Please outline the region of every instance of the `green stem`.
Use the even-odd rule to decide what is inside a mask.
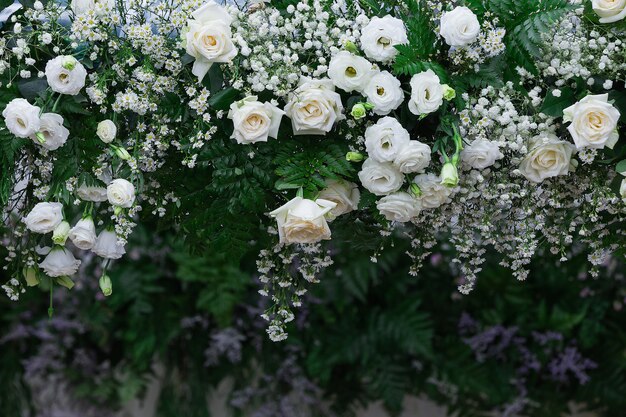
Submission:
[[[56,109],[59,103],[62,96],[62,94],[59,94],[59,95],[54,104],[52,110],[53,113],[56,112]]]
[[[50,319],[53,317],[54,310],[53,305],[53,289],[54,283],[51,278],[50,281],[50,291],[49,302],[48,315]]]

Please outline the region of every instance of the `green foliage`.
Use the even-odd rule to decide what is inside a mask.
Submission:
[[[566,87],[561,89],[560,88],[561,94],[559,97],[554,96],[553,94],[549,92],[546,97],[541,108],[541,112],[549,116],[556,117],[563,117],[563,110],[570,106],[576,102],[576,97],[574,91],[571,89]]]

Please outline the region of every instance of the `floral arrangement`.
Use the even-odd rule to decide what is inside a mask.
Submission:
[[[99,281],[104,296],[112,293],[109,265],[126,253],[127,240],[142,216],[156,216],[171,225],[192,245],[237,263],[256,241],[267,243],[257,261],[261,292],[273,301],[264,313],[271,340],[285,340],[287,327],[309,286],[332,261],[332,244],[340,233],[356,245],[371,245],[373,263],[401,238],[410,240],[411,274],[416,275],[438,240],[453,246],[461,278],[459,292],[470,293],[491,247],[519,280],[527,278],[530,259],[546,250],[566,260],[584,249],[592,276],[610,255],[624,256],[626,200],[626,148],[620,140],[626,109],[625,1],[532,0],[401,1],[285,0],[224,5],[194,0],[143,1],[73,0],[71,4],[26,2],[5,22],[0,48],[0,69],[2,121],[0,128],[0,190],[9,281],[2,287],[11,299],[45,281],[52,294],[55,284],[70,288],[83,256],[90,251],[104,261]],[[363,228],[377,229],[378,239],[363,242],[359,237]]]

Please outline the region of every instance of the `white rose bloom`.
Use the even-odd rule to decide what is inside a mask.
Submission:
[[[466,146],[461,153],[461,160],[470,167],[475,169],[482,170],[491,166],[498,160],[503,158],[505,156],[501,153],[497,143],[484,139],[476,139],[471,144]]]
[[[301,82],[301,84],[290,97],[285,109],[285,113],[291,119],[293,130],[295,135],[324,135],[331,130],[336,122],[345,118],[342,114],[343,107],[340,95],[334,91],[334,86],[331,80],[327,79],[317,80],[313,80],[304,78]]]
[[[378,115],[386,115],[400,106],[404,100],[404,94],[399,80],[387,71],[383,71],[376,74],[372,77],[363,92],[367,98],[369,103],[374,105],[373,112]]]
[[[410,81],[411,89],[411,95],[409,103],[409,110],[416,115],[425,115],[437,111],[443,103],[444,95],[444,88],[439,78],[431,69],[427,71],[414,75]]]
[[[97,202],[103,202],[108,200],[107,193],[107,189],[103,187],[93,186],[89,186],[83,183],[76,191],[79,198],[84,201]]]
[[[389,117],[383,117],[376,124],[367,128],[364,135],[366,149],[369,157],[381,163],[394,161],[398,152],[410,142],[410,135],[395,118]]]
[[[418,200],[420,201],[422,209],[435,209],[447,203],[451,194],[452,194],[453,189],[441,184],[441,177],[433,174],[421,174],[414,179],[414,183],[418,185],[422,193]]]
[[[84,86],[87,74],[87,72],[83,65],[71,56],[59,56],[48,61],[45,68],[45,73],[48,84],[53,91],[63,94],[72,95],[77,95]]]
[[[81,260],[76,260],[71,251],[61,246],[55,246],[39,266],[49,277],[73,276],[77,271],[81,263]]]
[[[124,245],[118,243],[118,241],[116,233],[105,229],[106,230],[101,231],[97,238],[92,250],[95,254],[103,258],[108,259],[119,259],[126,253]]]
[[[408,43],[406,30],[403,21],[388,15],[381,18],[377,17],[373,17],[367,25],[362,30],[360,39],[362,48],[367,57],[376,61],[385,62],[392,60],[397,55],[398,50],[393,46]]]
[[[617,130],[617,126],[620,116],[620,112],[608,102],[608,94],[590,95],[568,108],[564,110],[564,122],[572,122],[568,128],[578,149],[588,148],[599,149],[606,147],[612,149],[615,145],[619,137]]]
[[[277,138],[282,117],[285,113],[271,103],[262,103],[258,101],[256,96],[249,96],[240,101],[233,103],[228,114],[228,118],[233,119],[234,129],[232,136],[239,144],[246,144],[260,142],[267,142],[268,137]]]
[[[14,135],[21,138],[25,138],[35,134],[39,131],[40,125],[40,119],[39,114],[41,110],[39,107],[31,105],[28,101],[22,98],[17,98],[10,101],[6,106],[2,113],[7,129]]]
[[[348,213],[357,209],[360,201],[360,192],[357,185],[351,182],[340,180],[326,180],[326,188],[321,191],[318,198],[336,203],[336,205],[327,215],[330,222],[339,216]]]
[[[30,231],[43,234],[51,232],[63,221],[63,216],[62,211],[63,207],[61,203],[54,203],[42,202],[35,205],[31,211],[24,219],[25,224]]]
[[[412,140],[399,150],[393,162],[396,167],[404,174],[423,172],[430,164],[432,151],[429,145],[420,142]]]
[[[358,175],[363,186],[372,193],[379,196],[386,195],[398,191],[401,187],[404,181],[404,175],[390,163],[380,163],[369,157],[363,164],[362,169]]]
[[[87,250],[92,249],[96,241],[96,231],[94,223],[91,217],[87,217],[78,221],[74,227],[69,231],[69,238],[73,243],[77,247],[83,250]]]
[[[183,32],[183,44],[188,54],[195,58],[192,72],[201,82],[213,63],[230,63],[237,54],[237,50],[233,43],[231,28],[232,18],[226,9],[213,1],[210,1],[191,14],[194,19],[188,21],[187,27]]]
[[[97,128],[96,133],[103,143],[110,143],[116,138],[117,132],[117,128],[114,122],[108,119],[99,122]]]
[[[575,149],[573,145],[567,141],[561,140],[553,134],[548,134],[543,136],[538,136],[530,140],[529,148],[530,150],[521,163],[519,169],[522,174],[530,181],[537,183],[541,182],[548,178],[565,175],[574,170],[576,161],[572,159]]]
[[[478,37],[480,32],[480,24],[475,14],[468,7],[457,7],[451,11],[444,13],[441,18],[440,27],[440,34],[445,40],[448,45],[454,47],[460,47],[468,45],[475,41]]]
[[[613,23],[622,20],[626,17],[626,0],[592,0],[592,7],[594,11],[600,18],[600,23]]]
[[[620,194],[623,200],[626,202],[626,178],[622,180],[620,187]]]
[[[333,202],[321,199],[314,201],[300,197],[296,197],[283,206],[269,214],[277,219],[280,241],[285,244],[298,243],[314,243],[331,238],[331,232],[325,216],[337,205]]]
[[[329,64],[328,73],[329,78],[331,79],[335,86],[347,92],[357,91],[361,92],[365,88],[376,71],[368,60],[362,57],[358,56],[346,51],[341,51],[332,57]]]
[[[107,199],[111,205],[125,208],[129,208],[133,205],[135,198],[135,187],[128,181],[124,179],[115,179],[108,185],[107,190]]]
[[[51,151],[53,151],[64,145],[69,136],[69,130],[63,126],[64,119],[60,115],[53,113],[45,113],[41,115],[40,121],[39,138],[37,134],[31,135],[31,139],[37,144]],[[43,138],[43,142],[39,140]]]
[[[419,214],[420,210],[420,202],[409,194],[405,192],[397,192],[382,198],[382,199],[377,202],[377,207],[379,211],[388,221],[401,222],[403,223],[408,222]]]

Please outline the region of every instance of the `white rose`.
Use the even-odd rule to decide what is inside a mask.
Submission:
[[[97,202],[102,202],[107,201],[107,189],[103,187],[93,186],[89,186],[83,183],[76,191],[79,198],[84,201]]]
[[[2,113],[7,129],[14,135],[21,138],[25,138],[37,133],[40,127],[40,119],[39,114],[41,110],[39,107],[31,105],[28,101],[22,98],[17,98],[10,101],[6,106]]]
[[[63,216],[62,211],[63,207],[61,203],[54,203],[42,202],[35,205],[34,207],[26,217],[24,221],[28,229],[33,232],[42,234],[52,232],[63,220]]]
[[[277,138],[282,117],[284,112],[270,103],[262,103],[258,101],[256,96],[249,96],[242,100],[234,103],[231,106],[227,117],[233,120],[234,128],[232,136],[239,144],[244,144],[260,142],[267,142],[268,137]]]
[[[568,108],[564,110],[564,122],[572,122],[568,128],[578,149],[588,148],[599,149],[606,147],[612,149],[619,138],[617,130],[617,126],[620,116],[620,112],[608,102],[608,94],[590,95]]]
[[[564,175],[566,175],[575,168],[575,162],[572,158],[574,151],[574,147],[571,143],[561,140],[553,134],[548,134],[531,139],[529,146],[530,151],[521,162],[519,169],[522,174],[530,181],[537,183],[541,182],[548,178]]]
[[[231,27],[232,18],[226,9],[213,1],[210,1],[191,14],[194,19],[188,21],[187,27],[183,32],[183,44],[188,54],[195,58],[192,72],[201,82],[213,63],[230,63],[237,54],[237,48],[233,45]]]
[[[327,216],[329,220],[333,220],[339,216],[348,213],[357,209],[360,199],[360,192],[357,185],[351,182],[340,180],[326,180],[326,188],[321,191],[318,198],[336,203],[336,205],[328,214]]]
[[[397,55],[398,50],[393,46],[408,43],[406,30],[403,21],[388,15],[381,18],[377,17],[373,17],[367,25],[362,30],[360,39],[362,48],[367,57],[376,61],[385,62],[392,60]]]
[[[367,128],[365,132],[365,144],[369,157],[378,162],[392,162],[400,150],[410,142],[410,135],[395,118],[389,117],[383,117],[376,124]]]
[[[100,232],[92,249],[92,252],[101,257],[107,259],[120,259],[126,252],[124,246],[118,242],[117,236],[114,231],[105,230]]]
[[[420,202],[409,194],[405,192],[397,192],[382,198],[382,199],[377,202],[377,207],[379,211],[388,221],[401,222],[403,223],[408,222],[419,214],[420,210]]]
[[[295,135],[323,135],[330,131],[335,123],[345,117],[342,114],[343,107],[340,95],[334,91],[334,87],[331,80],[327,79],[317,80],[305,79],[301,80],[301,84],[290,97],[288,102],[285,108],[285,112],[291,120],[293,129]]]
[[[441,18],[441,23],[440,34],[445,40],[448,45],[455,47],[461,47],[472,43],[477,39],[480,31],[480,24],[475,14],[468,7],[457,7],[451,11],[444,13]]]
[[[491,166],[498,160],[503,158],[505,156],[501,153],[497,143],[484,139],[476,139],[469,145],[465,147],[461,153],[461,158],[463,162],[472,168],[482,170]]]
[[[414,183],[417,184],[421,192],[419,199],[422,209],[435,209],[447,203],[451,194],[453,189],[441,184],[441,177],[433,174],[421,174],[414,179]]]
[[[431,156],[432,152],[430,147],[426,144],[412,140],[399,150],[393,162],[396,167],[404,174],[423,172],[429,165],[431,161]]]
[[[437,111],[443,103],[444,95],[444,88],[439,78],[431,69],[427,71],[414,75],[410,81],[411,89],[411,95],[409,103],[409,110],[416,115],[425,115]]]
[[[41,115],[40,122],[39,134],[31,135],[31,139],[37,144],[51,151],[55,150],[64,145],[69,136],[69,130],[63,126],[64,119],[60,115],[53,113],[45,113]]]
[[[594,11],[600,18],[600,23],[613,23],[622,20],[626,17],[626,0],[592,0],[592,7]]]
[[[358,91],[363,91],[376,71],[368,60],[346,51],[341,51],[332,57],[329,64],[328,73],[329,78],[331,79],[335,86],[347,92]]]
[[[73,243],[77,247],[83,250],[87,250],[92,249],[96,241],[96,232],[94,223],[91,217],[87,217],[78,221],[74,227],[69,231],[69,238]]]
[[[81,260],[76,260],[71,251],[61,246],[55,246],[39,266],[49,277],[73,276],[77,271],[81,263]]]
[[[97,128],[96,133],[103,143],[110,143],[116,138],[117,132],[117,128],[114,122],[108,119],[99,122]]]
[[[281,243],[289,244],[294,243],[314,243],[331,238],[331,232],[326,219],[325,215],[333,209],[337,205],[333,202],[321,199],[314,201],[300,197],[296,197],[286,204],[269,214],[277,219],[279,234]]]
[[[71,56],[59,56],[48,61],[45,68],[45,73],[48,84],[53,91],[63,94],[72,95],[77,95],[84,86],[87,74],[83,65]]]
[[[373,76],[365,88],[363,92],[367,98],[369,103],[374,105],[373,112],[378,115],[386,115],[400,106],[404,100],[404,94],[399,80],[387,71],[377,73]]]
[[[107,199],[111,205],[125,208],[129,208],[133,205],[135,198],[135,187],[128,181],[124,179],[115,179],[108,185],[107,190]]]
[[[404,182],[404,177],[402,173],[390,163],[380,163],[369,157],[363,164],[362,169],[358,175],[361,182],[364,187],[374,194],[380,196],[389,194],[399,190]]]

